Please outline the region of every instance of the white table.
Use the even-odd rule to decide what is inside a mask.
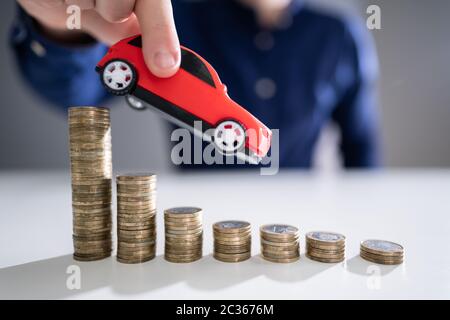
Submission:
[[[260,176],[256,173],[235,173],[160,175],[158,183],[158,256],[152,261],[139,265],[123,265],[110,258],[99,262],[81,263],[72,260],[70,180],[67,172],[0,172],[0,298],[71,298],[206,299],[266,299],[355,298],[359,299],[404,298],[450,298],[450,170],[431,171],[405,171],[324,175],[292,171],[274,176]],[[298,226],[302,234],[302,254],[304,250],[303,236],[306,232],[319,229],[341,232],[347,236],[347,261],[339,264],[323,264],[309,260],[303,254],[299,262],[291,264],[276,264],[263,261],[259,256],[259,225],[272,222],[288,223]],[[205,243],[203,260],[190,264],[170,264],[163,259],[163,232],[162,209],[179,205],[194,205],[204,208]],[[248,261],[236,264],[221,263],[212,259],[212,223],[224,219],[241,219],[250,221],[253,226],[253,257]],[[360,241],[368,238],[380,238],[400,242],[406,249],[406,262],[399,266],[378,266],[362,260],[358,255]],[[81,290],[68,290],[66,286],[66,270],[71,265],[79,265],[81,272]]]

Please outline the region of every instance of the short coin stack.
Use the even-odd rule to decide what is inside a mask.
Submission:
[[[374,240],[372,239],[361,242],[360,247],[360,256],[364,259],[368,261],[380,264],[391,265],[395,265],[403,263],[404,253],[404,248],[399,244],[388,241],[380,240]]]
[[[342,262],[345,258],[345,236],[338,233],[321,231],[314,231],[306,234],[306,256],[312,260],[325,263],[335,263]]]
[[[251,226],[249,222],[232,220],[230,221],[226,221],[218,222],[213,225],[214,245],[214,258],[224,262],[239,262],[247,260],[251,257]]]
[[[184,263],[193,262],[200,259],[202,256],[203,232],[202,219],[202,211],[200,208],[190,207],[178,207],[165,210],[164,214],[165,230],[165,259],[170,262],[179,263]]]
[[[116,177],[117,187],[117,222],[118,242],[117,261],[124,263],[139,263],[151,260],[155,257],[156,247],[156,175],[149,173],[139,173],[137,174],[130,174],[120,175]]]
[[[272,262],[285,263],[295,262],[300,258],[299,241],[299,229],[293,226],[278,224],[273,224],[269,225],[260,226],[261,248],[261,254],[264,259]]]
[[[71,171],[73,222],[74,260],[89,261],[102,259],[110,256],[112,249],[112,239],[111,182],[112,170],[111,147],[110,119],[109,110],[104,108],[86,107],[71,107],[69,111],[68,119],[69,123],[69,135]]]

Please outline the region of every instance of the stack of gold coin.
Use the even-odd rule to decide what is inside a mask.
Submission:
[[[156,175],[149,173],[138,173],[136,174],[130,174],[120,175],[116,177],[117,187],[117,226],[118,240],[117,261],[124,263],[139,263],[151,260],[155,257],[156,247]]]
[[[268,225],[260,226],[261,248],[261,254],[264,259],[272,262],[285,263],[295,262],[300,258],[299,239],[299,229],[293,226],[280,224],[272,224]]]
[[[202,257],[203,231],[202,222],[202,211],[200,208],[190,207],[178,207],[165,210],[164,214],[165,228],[165,260],[176,263],[186,263],[198,260]]]
[[[364,259],[368,261],[380,264],[389,265],[395,265],[403,263],[404,253],[404,248],[399,244],[390,241],[378,240],[371,239],[361,242],[360,247],[360,256]]]
[[[251,256],[251,226],[249,222],[230,220],[232,221],[226,221],[218,222],[213,225],[214,245],[214,258],[224,262],[240,262],[249,259]]]
[[[312,260],[325,263],[335,263],[342,262],[345,258],[345,236],[333,232],[317,231],[306,233],[306,256]]]
[[[112,239],[111,182],[112,170],[111,147],[110,119],[109,110],[104,108],[88,107],[71,107],[69,111],[68,119],[69,123],[69,135],[71,171],[73,222],[74,259],[81,261],[90,261],[102,259],[110,256],[112,249]]]

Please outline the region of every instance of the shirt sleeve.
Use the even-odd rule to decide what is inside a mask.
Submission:
[[[342,94],[338,104],[333,113],[333,118],[340,128],[341,138],[340,148],[345,168],[372,168],[380,165],[379,130],[377,92],[376,84],[378,77],[378,60],[373,42],[364,24],[358,20],[353,20],[345,26],[342,51],[336,71],[336,78],[342,86]]]
[[[103,57],[107,50],[106,46],[97,42],[77,47],[67,47],[47,39],[39,33],[32,18],[19,8],[16,20],[11,30],[10,39],[18,70],[26,81],[37,93],[50,102],[60,108],[79,105],[96,105],[101,103],[108,97],[108,93],[103,87],[95,70],[96,63]]]

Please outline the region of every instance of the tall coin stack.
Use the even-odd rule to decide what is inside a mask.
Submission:
[[[110,256],[112,249],[112,234],[111,187],[112,167],[110,121],[109,110],[104,108],[88,107],[71,107],[68,113],[71,172],[73,223],[74,260],[89,261],[102,259]]]
[[[285,263],[289,263],[297,261],[300,257],[299,240],[299,229],[293,226],[278,224],[272,224],[270,225],[265,225],[260,227],[261,247],[261,254],[264,259],[272,262]]]
[[[118,240],[117,261],[124,263],[139,263],[149,261],[155,257],[156,247],[156,174],[140,173],[138,174],[131,174],[121,175],[116,178],[117,188],[117,226]]]
[[[165,259],[170,262],[179,263],[186,263],[198,260],[202,257],[203,231],[202,220],[202,211],[200,208],[190,207],[178,207],[165,210],[164,214],[165,228]]]
[[[373,239],[361,242],[360,247],[360,256],[364,259],[368,261],[380,264],[389,265],[395,265],[403,263],[404,253],[404,248],[399,244],[393,242],[381,240],[371,240]]]
[[[342,234],[332,232],[314,231],[306,234],[306,256],[311,259],[319,262],[330,263],[335,263],[342,262],[345,258],[345,236],[341,235]]]
[[[218,222],[213,225],[214,245],[214,258],[220,261],[227,262],[239,262],[247,260],[251,257],[251,225],[247,222],[230,220],[232,221],[226,221]]]

